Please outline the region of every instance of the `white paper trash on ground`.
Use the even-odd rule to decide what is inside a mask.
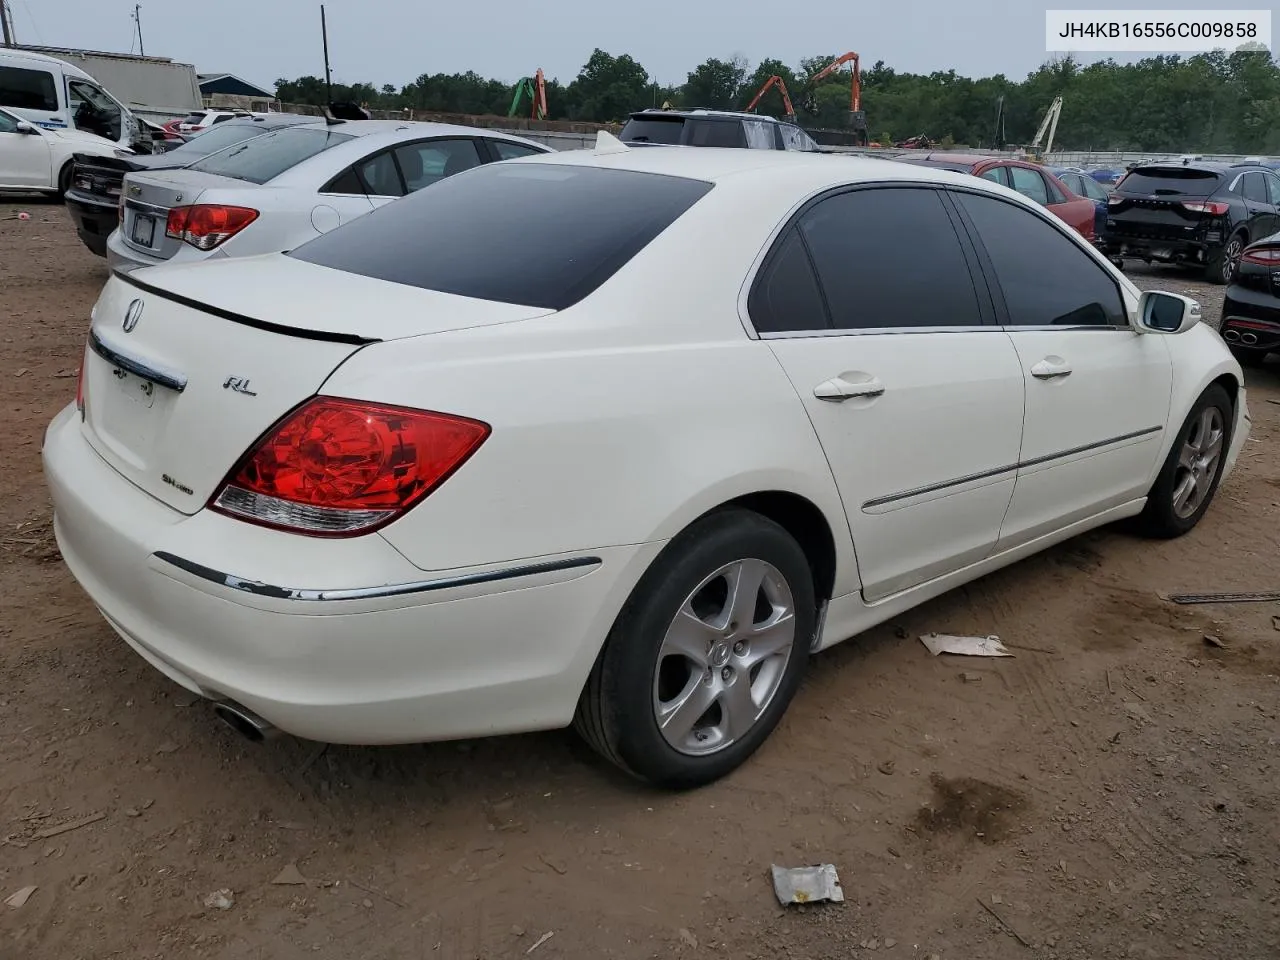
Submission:
[[[934,656],[944,653],[959,655],[986,657],[1014,657],[1000,641],[997,636],[978,637],[960,636],[931,633],[920,637],[921,641]]]
[[[823,901],[844,902],[844,896],[834,864],[822,864],[817,866],[788,868],[772,865],[772,880],[776,896],[782,905],[814,903]]]

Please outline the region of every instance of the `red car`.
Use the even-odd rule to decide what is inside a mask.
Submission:
[[[1091,242],[1095,241],[1095,205],[1093,200],[1075,194],[1060,180],[1046,169],[1028,162],[1005,158],[953,153],[934,152],[922,157],[901,158],[901,162],[947,169],[970,174],[1002,184],[1041,204]]]

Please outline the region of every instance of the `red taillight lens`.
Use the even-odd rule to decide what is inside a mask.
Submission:
[[[1224,202],[1204,201],[1184,201],[1180,204],[1188,210],[1213,216],[1224,216],[1228,213],[1230,208],[1228,203]]]
[[[1247,249],[1242,256],[1241,262],[1270,267],[1280,264],[1280,247],[1264,247],[1255,249]]]
[[[369,532],[391,521],[429,494],[459,468],[489,436],[490,427],[482,422],[440,413],[318,396],[296,409],[268,432],[229,475],[209,503],[212,509],[244,520],[299,533],[322,536],[345,536]]]
[[[218,204],[198,204],[190,206],[181,206],[170,209],[166,226],[166,235],[183,241],[203,250],[213,249],[252,223],[260,215],[256,209]]]

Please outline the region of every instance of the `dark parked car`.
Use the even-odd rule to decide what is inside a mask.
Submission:
[[[1280,353],[1280,232],[1245,247],[1224,299],[1221,332],[1232,352],[1243,366],[1259,365],[1269,353]]]
[[[163,152],[133,155],[122,151],[114,158],[75,154],[71,185],[64,198],[79,237],[91,252],[105,257],[108,237],[118,224],[120,195],[125,174],[142,170],[171,169],[184,167],[224,148],[281,127],[308,122],[324,122],[316,117],[288,114],[230,120],[206,131],[188,141]]]
[[[1108,201],[1109,193],[1089,173],[1070,170],[1059,170],[1054,173],[1073,193],[1094,201],[1095,207],[1094,227],[1095,243],[1100,243],[1105,234],[1108,211]]]
[[[746,148],[815,152],[819,150],[818,144],[799,126],[764,115],[700,109],[682,110],[650,109],[631,114],[620,133],[620,140],[630,145],[679,145],[709,147]]]
[[[1262,164],[1224,164],[1200,161],[1166,162],[1143,164],[1130,171],[1119,183],[1108,201],[1107,237],[1103,249],[1118,262],[1126,258],[1203,267],[1208,281],[1224,284],[1230,281],[1246,245],[1280,230],[1280,176]]]

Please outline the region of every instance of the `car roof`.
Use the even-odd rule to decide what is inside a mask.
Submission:
[[[658,150],[628,148],[601,153],[591,149],[564,151],[506,161],[510,163],[575,164],[689,178],[714,183],[759,177],[795,188],[815,190],[856,182],[911,181],[952,185],[987,190],[1005,196],[1019,196],[1001,185],[937,167],[898,162],[894,159],[812,152],[710,147]]]
[[[774,123],[787,122],[771,116],[737,111],[720,110],[708,108],[694,108],[683,110],[666,110],[658,108],[648,108],[644,110],[634,112],[629,115],[629,119],[651,119],[656,117],[701,118],[748,119]]]
[[[1264,172],[1267,168],[1262,165],[1251,163],[1239,163],[1233,164],[1209,161],[1198,161],[1184,162],[1177,158],[1173,159],[1142,163],[1132,168],[1131,173],[1148,169],[1183,169],[1224,175],[1234,170],[1245,169],[1257,169]]]
[[[24,60],[50,68],[57,67],[65,73],[78,79],[94,79],[74,64],[54,56],[16,48],[5,47],[0,49],[0,59],[13,59]]]

